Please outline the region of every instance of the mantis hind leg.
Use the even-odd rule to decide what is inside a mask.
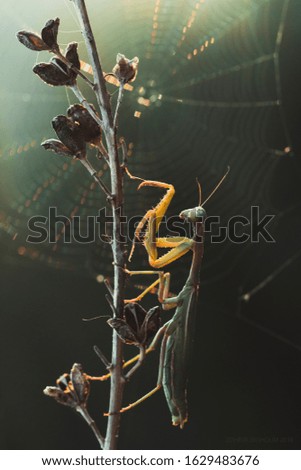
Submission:
[[[150,345],[145,351],[145,355],[149,354],[150,352],[154,351],[160,339],[160,338],[167,328],[170,322],[169,320],[168,322],[163,325],[158,331],[155,336]],[[87,379],[89,380],[96,381],[104,381],[108,380],[111,376],[111,375],[110,371],[109,373],[102,376],[93,376],[87,375]],[[141,359],[141,351],[140,353],[130,359],[123,364],[123,369],[128,367]]]
[[[159,390],[162,388],[163,368],[164,361],[167,341],[168,339],[168,335],[164,334],[161,345],[160,354],[160,358],[158,375],[157,384],[153,389],[143,396],[134,402],[125,407],[124,407],[120,410],[120,414],[131,409],[135,407],[140,404],[153,395]],[[165,325],[160,329],[165,333],[166,331],[166,325]]]

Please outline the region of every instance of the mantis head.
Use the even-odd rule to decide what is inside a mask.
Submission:
[[[179,215],[180,218],[185,220],[186,221],[196,222],[199,221],[204,221],[206,217],[206,213],[205,209],[201,206],[197,206],[197,207],[189,209],[182,211]]]
[[[179,215],[180,218],[186,220],[184,221],[198,222],[202,222],[206,219],[207,215],[205,210],[204,207],[203,207],[216,191],[222,183],[228,174],[230,170],[230,167],[228,167],[227,171],[204,202],[202,204],[202,195],[201,186],[198,180],[197,181],[198,188],[199,194],[199,204],[196,208],[189,209],[182,211]]]

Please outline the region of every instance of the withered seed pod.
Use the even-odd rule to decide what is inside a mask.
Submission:
[[[89,397],[90,389],[90,384],[86,377],[86,374],[84,373],[81,365],[75,363],[72,368],[70,374],[63,374],[56,382],[57,386],[47,386],[44,390],[44,394],[53,398],[59,403],[74,408],[81,407],[85,407]]]
[[[80,159],[86,158],[86,144],[79,130],[79,124],[74,122],[66,116],[62,115],[57,115],[52,121],[52,125],[58,137],[65,146],[71,151],[73,155]]]
[[[101,129],[97,122],[93,118],[85,107],[80,104],[74,104],[68,108],[67,113],[68,117],[79,124],[80,131],[85,141],[91,145],[98,146],[101,141]],[[97,116],[98,114],[93,104],[90,104],[91,107]]]
[[[129,82],[134,81],[137,75],[137,72],[139,60],[138,57],[134,57],[134,58],[130,60],[126,58],[123,54],[118,53],[117,55],[116,62],[117,62],[113,69],[113,72],[121,84],[125,84]]]
[[[120,338],[127,344],[131,344],[137,346],[146,346],[151,337],[159,330],[161,323],[161,307],[158,306],[154,307],[147,312],[143,308],[139,303],[130,303],[125,305],[123,314],[123,318],[113,318],[108,320],[107,323],[113,328],[114,328]]]

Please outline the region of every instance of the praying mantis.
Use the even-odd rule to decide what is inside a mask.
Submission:
[[[204,249],[204,223],[206,216],[204,205],[220,186],[229,172],[229,167],[226,173],[203,203],[200,184],[198,182],[199,194],[199,203],[196,207],[182,211],[179,215],[181,219],[191,222],[193,226],[193,237],[171,237],[157,238],[156,236],[163,218],[175,193],[173,185],[157,181],[143,180],[138,189],[148,186],[167,189],[166,193],[156,207],[148,211],[139,223],[135,232],[135,238],[139,238],[143,227],[147,224],[143,242],[149,257],[149,264],[154,268],[160,269],[178,259],[188,252],[192,250],[192,261],[187,279],[181,291],[175,297],[169,297],[170,274],[162,271],[127,271],[129,275],[149,274],[157,274],[159,278],[134,299],[124,301],[127,302],[138,302],[158,284],[158,298],[164,310],[176,309],[173,317],[160,328],[146,352],[154,350],[162,336],[159,364],[157,386],[141,398],[120,410],[122,412],[129,410],[141,403],[163,387],[166,399],[172,418],[172,425],[183,428],[188,419],[187,400],[187,374],[193,335],[196,310],[200,281],[200,271]],[[158,248],[170,248],[170,250],[162,256],[158,257]],[[124,364],[125,367],[140,357],[136,357]],[[131,259],[134,249],[134,241],[129,259]],[[142,179],[132,176],[127,169],[128,175],[134,179]]]

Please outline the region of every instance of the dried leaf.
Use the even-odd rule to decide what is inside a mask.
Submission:
[[[65,51],[65,56],[68,61],[76,68],[79,70],[80,70],[80,62],[79,57],[77,51],[78,43],[74,42],[70,43],[69,43]]]
[[[44,394],[55,399],[58,403],[64,405],[72,407],[76,407],[77,405],[74,401],[71,395],[67,393],[64,393],[59,387],[51,386],[47,386],[43,391]]]
[[[79,405],[80,404],[85,404],[87,401],[89,396],[90,390],[90,384],[86,377],[85,373],[83,371],[81,364],[79,364],[75,363],[72,368],[71,370],[70,377],[73,388],[74,391],[77,397]]]
[[[43,40],[48,46],[51,50],[59,50],[59,47],[57,43],[58,30],[60,22],[59,17],[54,20],[52,19],[48,21],[47,22],[43,29],[42,28],[41,35]]]
[[[54,153],[58,155],[63,156],[73,157],[73,155],[71,151],[60,141],[56,139],[48,139],[41,143],[41,146],[43,146],[45,150],[49,150],[54,152]]]
[[[41,63],[34,66],[33,71],[36,74],[46,83],[53,86],[73,86],[76,81],[76,74],[72,71],[68,70],[67,66],[58,58],[53,58],[51,62],[47,63]]]
[[[157,306],[149,310],[146,315],[141,330],[145,329],[144,330],[145,336],[145,343],[146,343],[156,334],[159,329],[161,325],[161,307]]]
[[[47,44],[36,34],[31,32],[25,31],[19,31],[16,36],[20,43],[21,43],[26,47],[32,50],[37,51],[49,50],[49,48]]]
[[[125,320],[118,318],[112,318],[107,321],[108,324],[115,330],[117,334],[124,343],[129,344],[135,345],[139,346],[139,340],[131,328],[126,322]]]

